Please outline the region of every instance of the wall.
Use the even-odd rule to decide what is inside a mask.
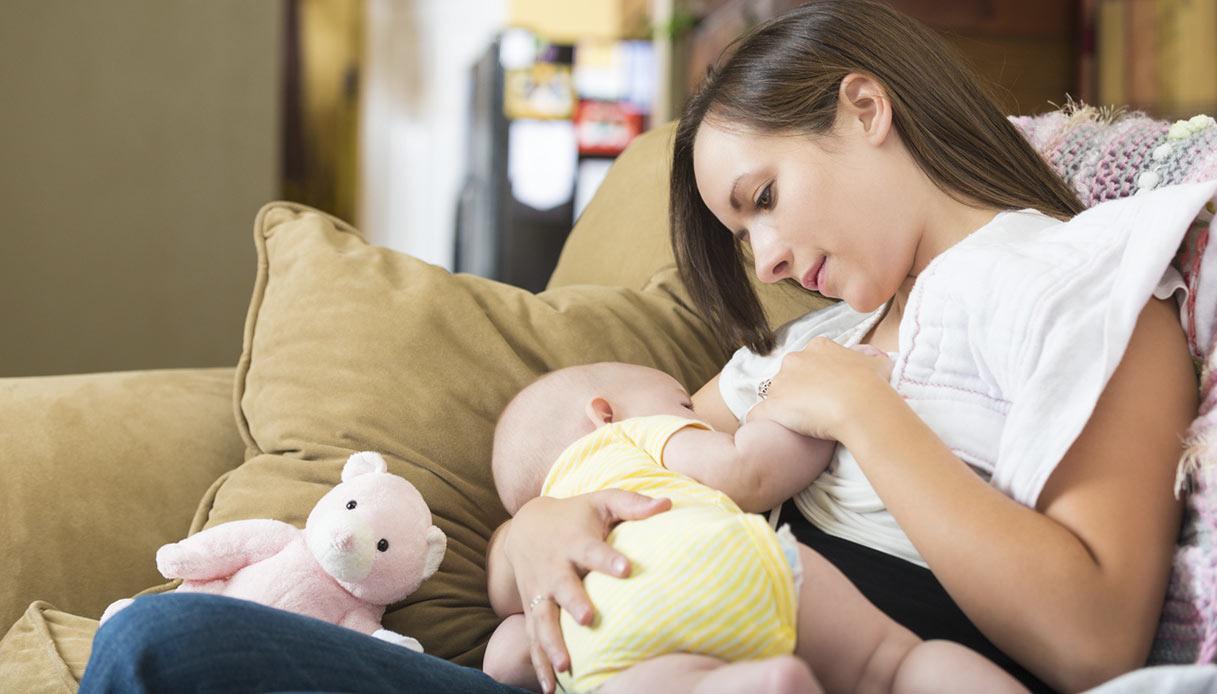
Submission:
[[[278,196],[280,2],[236,0],[109,0],[99,3],[58,0],[5,0],[0,6],[0,164],[0,377],[168,367],[235,365],[240,352],[242,327],[253,283],[256,262],[250,227],[259,205]]]

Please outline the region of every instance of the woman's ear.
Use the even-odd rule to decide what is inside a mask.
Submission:
[[[870,144],[878,146],[884,142],[890,130],[892,116],[890,100],[881,84],[873,78],[862,73],[852,72],[843,77],[839,90],[839,115],[847,125],[857,124],[861,129],[864,139]]]
[[[586,408],[586,414],[594,426],[598,428],[606,424],[613,422],[613,410],[611,404],[603,397],[597,396],[588,401]]]

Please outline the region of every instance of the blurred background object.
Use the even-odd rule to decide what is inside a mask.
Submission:
[[[1083,5],[1084,23],[1093,42],[1085,57],[1090,100],[1097,103],[1126,105],[1130,108],[1147,111],[1159,117],[1177,119],[1201,113],[1213,114],[1217,109],[1217,0],[1087,0]]]
[[[360,116],[360,69],[363,58],[363,8],[360,2],[333,2],[329,0],[287,0],[285,7],[282,80],[282,197],[302,201],[347,220],[355,218],[359,186],[358,127]]]
[[[8,241],[0,255],[0,376],[233,364],[240,351],[242,325],[255,274],[250,229],[258,206],[277,197],[300,201],[352,222],[372,241],[453,270],[472,272],[533,290],[543,289],[568,233],[616,157],[640,132],[677,117],[684,101],[726,45],[750,27],[800,4],[792,0],[425,0],[120,0],[90,4],[65,0],[8,0],[0,5],[0,175]],[[1040,113],[1073,98],[1096,104],[1127,105],[1167,119],[1217,111],[1217,0],[884,0],[941,32],[992,86],[1007,113]]]

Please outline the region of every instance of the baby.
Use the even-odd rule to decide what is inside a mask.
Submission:
[[[768,420],[749,420],[733,435],[715,431],[694,412],[689,394],[673,377],[653,369],[621,363],[602,363],[556,370],[523,389],[506,407],[496,427],[492,466],[497,491],[510,514],[537,495],[567,497],[611,487],[671,499],[672,509],[646,519],[617,524],[607,542],[632,560],[632,573],[625,579],[592,571],[583,580],[597,616],[585,627],[563,610],[559,620],[571,661],[570,673],[557,673],[565,691],[647,691],[676,682],[723,691],[754,691],[777,660],[795,655],[818,666],[816,676],[833,690],[839,685],[900,691],[1024,691],[1014,679],[978,654],[951,642],[923,642],[861,598],[841,573],[793,537],[786,526],[775,532],[758,513],[771,509],[811,483],[830,461],[835,443],[798,435]],[[492,636],[484,657],[484,670],[498,681],[539,689],[531,664],[522,606],[512,577],[491,559],[489,588],[492,606],[504,620]],[[821,647],[831,645],[832,657],[813,657],[811,630],[819,628]],[[827,624],[848,624],[848,628],[824,635]]]

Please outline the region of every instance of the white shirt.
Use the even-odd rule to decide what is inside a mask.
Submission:
[[[1141,309],[1151,295],[1161,298],[1188,293],[1178,271],[1169,264],[1193,218],[1217,190],[1217,182],[1164,187],[1146,194],[1103,203],[1064,223],[1033,210],[1005,211],[932,260],[916,280],[901,320],[891,384],[954,453],[984,479],[1022,504],[1033,507],[1045,481],[1081,430],[1124,351]],[[888,512],[850,452],[839,444],[827,471],[793,500],[807,519],[826,532],[925,566],[924,560]],[[758,401],[759,382],[775,377],[784,354],[801,349],[814,337],[824,335],[847,347],[857,344],[881,317],[886,305],[863,315],[841,302],[791,321],[776,331],[776,348],[764,357],[740,348],[724,368],[718,381],[723,399],[740,421]]]

